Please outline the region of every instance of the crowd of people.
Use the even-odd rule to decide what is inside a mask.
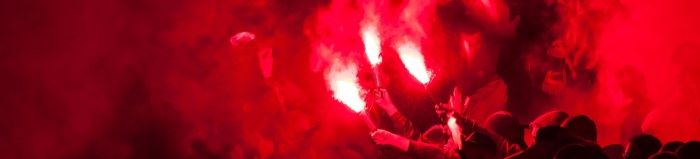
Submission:
[[[416,81],[404,81],[409,78],[396,51],[383,47],[381,55],[383,62],[377,66],[379,71],[367,71],[372,77],[360,78],[360,82],[371,83],[362,88],[372,88],[367,108],[369,116],[378,127],[370,135],[375,144],[379,146],[379,158],[466,158],[470,159],[493,158],[529,159],[606,158],[614,159],[621,158],[700,158],[698,141],[674,141],[663,144],[659,138],[666,140],[664,136],[657,137],[643,132],[642,125],[646,120],[656,120],[647,116],[655,108],[645,87],[644,75],[635,67],[626,67],[616,71],[613,87],[619,87],[625,102],[614,106],[623,107],[619,116],[625,119],[619,123],[597,123],[592,119],[600,119],[601,114],[571,115],[564,111],[580,113],[584,111],[565,110],[573,107],[588,107],[584,101],[592,100],[601,80],[597,77],[600,69],[595,52],[600,26],[614,14],[606,12],[619,9],[618,1],[610,0],[611,10],[594,9],[588,0],[554,1],[503,1],[502,9],[506,17],[495,18],[498,23],[489,23],[472,4],[476,0],[447,0],[437,4],[437,16],[446,35],[432,38],[448,41],[467,41],[457,47],[445,43],[446,47],[432,50],[421,50],[426,54],[444,61],[435,68],[442,68],[432,85],[440,89],[454,87],[449,102],[435,105],[435,113],[425,111],[426,95],[416,93],[432,92],[426,87],[420,87],[420,91],[410,90]],[[323,156],[320,149],[339,149],[343,151],[328,150],[329,154],[341,154],[352,151],[364,156],[351,158],[365,158],[374,157],[373,151],[365,149],[376,145],[344,145],[331,148],[322,144],[310,146],[318,140],[324,140],[338,131],[321,131],[335,124],[319,117],[318,123],[328,122],[333,124],[308,124],[302,112],[297,114],[304,119],[298,131],[290,131],[286,128],[295,128],[294,122],[285,118],[279,129],[259,131],[270,134],[268,139],[263,135],[253,136],[262,140],[250,150],[262,158],[336,158]],[[302,90],[285,93],[285,89],[274,88],[275,95],[284,111],[297,111],[286,107],[295,106],[314,112],[310,105],[326,106],[325,101],[310,97],[294,101],[285,99],[297,95],[304,94]],[[260,67],[266,79],[272,74],[271,49],[254,50],[258,55]],[[598,135],[599,129],[603,126],[620,128],[620,144],[602,145],[598,140],[615,131],[599,131],[606,134]],[[430,96],[433,102],[439,102],[449,91],[439,90]],[[333,138],[333,142],[358,139],[344,136]],[[294,72],[292,77],[301,78],[295,71],[277,71],[282,72]],[[259,121],[253,121],[251,125],[264,125]],[[599,140],[608,142],[614,139],[606,138]],[[381,82],[380,86],[372,85],[376,81]],[[317,110],[325,115],[333,113]],[[321,115],[310,114],[308,118]],[[585,110],[596,113],[602,111]]]
[[[436,125],[424,132],[420,132],[412,127],[411,123],[398,111],[385,90],[380,89],[374,91],[374,97],[378,107],[391,118],[394,127],[380,128],[370,133],[375,143],[382,146],[382,156],[389,158],[424,158],[447,159],[491,159],[495,158],[520,159],[543,159],[547,158],[562,159],[689,159],[700,158],[700,141],[675,141],[663,143],[653,135],[639,133],[629,139],[627,145],[613,144],[604,146],[597,144],[597,131],[595,122],[585,115],[569,116],[566,112],[558,111],[551,111],[541,115],[529,124],[523,125],[510,112],[500,111],[493,114],[484,121],[485,125],[479,125],[463,112],[455,108],[455,101],[435,107],[444,124]],[[535,143],[530,144],[526,143],[526,132],[530,132]],[[460,97],[452,96],[450,101]]]

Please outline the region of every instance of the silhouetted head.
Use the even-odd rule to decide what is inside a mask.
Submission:
[[[523,150],[526,146],[524,139],[524,127],[519,123],[518,119],[508,112],[501,111],[495,113],[488,118],[485,123],[486,129],[503,137],[507,140],[512,143],[518,144]]]
[[[593,158],[593,152],[592,152],[586,147],[580,144],[573,144],[566,146],[558,151],[555,156],[554,158],[557,159],[589,159]]]
[[[536,143],[545,142],[562,142],[561,140],[563,136],[565,136],[566,131],[562,128],[558,126],[549,126],[539,129],[539,130],[535,136],[535,141]]]
[[[622,159],[623,156],[622,156],[625,150],[625,147],[619,144],[611,144],[613,145],[609,145],[602,148],[603,152],[607,155],[609,159]]]
[[[643,134],[637,136],[630,139],[623,156],[626,159],[646,159],[650,157],[652,155],[658,152],[662,146],[661,142],[655,137],[650,135]]]
[[[683,142],[679,141],[673,141],[669,142],[663,145],[660,151],[661,152],[665,151],[672,152],[676,152],[677,149],[684,144]]]
[[[648,158],[651,159],[679,159],[679,158],[675,153],[671,152],[659,152],[655,154]]]
[[[495,157],[497,152],[497,146],[494,140],[488,135],[481,132],[477,131],[472,133],[462,141],[463,147],[460,153],[461,158],[476,159],[491,159]]]
[[[562,124],[562,127],[570,133],[574,135],[590,141],[595,142],[597,141],[597,129],[594,121],[589,118],[588,117],[583,115],[578,115],[580,116],[575,116],[568,119]]]
[[[566,119],[567,119],[568,115],[567,113],[560,111],[550,111],[540,116],[533,121],[531,122],[529,126],[532,132],[533,137],[534,136],[538,133],[539,129],[550,126],[560,126],[562,122]]]
[[[698,141],[691,141],[689,142],[688,142],[679,147],[676,153],[681,159],[699,159],[700,157],[700,142]]]

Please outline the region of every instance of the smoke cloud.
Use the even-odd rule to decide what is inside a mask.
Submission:
[[[318,0],[296,1],[272,0],[188,0],[62,1],[37,0],[13,1],[0,1],[0,51],[0,158],[294,158],[373,158],[377,150],[371,142],[366,128],[354,112],[333,98],[324,80],[323,70],[330,65],[317,53],[321,46],[330,47],[358,63],[361,86],[370,67],[364,60],[362,42],[359,33],[365,12],[361,0]],[[387,1],[381,12],[384,18],[410,16],[413,21],[399,18],[389,22],[382,32],[393,38],[407,32],[419,39],[426,64],[436,75],[427,89],[444,102],[454,86],[472,91],[467,73],[472,65],[494,65],[485,73],[500,74],[508,84],[510,101],[506,108],[525,122],[547,110],[560,109],[570,113],[588,115],[598,123],[601,145],[620,142],[620,126],[631,107],[644,107],[650,113],[643,123],[643,131],[658,136],[662,141],[700,139],[700,93],[700,66],[700,20],[696,17],[700,2],[689,0],[656,1],[650,0],[579,0],[596,11],[590,19],[578,21],[591,23],[587,28],[545,25],[537,11],[547,9],[537,4],[490,0],[490,8],[465,16],[462,11],[476,5],[460,1],[406,1]],[[596,72],[586,89],[571,88],[558,96],[540,96],[528,91],[539,91],[545,74],[529,76],[526,53],[502,53],[495,59],[466,61],[469,57],[532,47],[531,42],[547,36],[543,33],[558,26],[584,35],[568,35],[562,46],[589,46],[581,55],[592,67],[578,67]],[[389,91],[402,112],[421,130],[439,122],[432,109],[432,102],[418,82],[402,66],[397,54],[389,43],[382,47],[384,69],[388,73]],[[258,63],[256,48],[272,48],[274,79],[265,79]],[[230,37],[244,30],[255,34],[254,44],[238,47],[231,45]],[[470,23],[474,21],[496,25],[504,28],[486,28]],[[494,45],[493,39],[508,39],[506,44]],[[509,63],[495,71],[496,61]],[[519,17],[510,17],[511,13],[524,13]],[[564,8],[586,8],[579,5]],[[513,26],[518,20],[521,28]]]

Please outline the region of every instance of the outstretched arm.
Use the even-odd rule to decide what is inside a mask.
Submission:
[[[391,120],[394,132],[404,137],[415,140],[419,139],[420,135],[419,131],[416,130],[408,119],[400,113],[392,101],[388,93],[385,89],[378,89],[374,91],[375,102],[387,113]]]
[[[437,145],[420,142],[411,140],[396,134],[380,129],[377,130],[371,134],[371,135],[375,142],[380,145],[387,145],[395,147],[401,150],[411,156],[417,158],[445,159],[459,159],[459,156],[457,152],[453,150],[447,150],[442,148]]]

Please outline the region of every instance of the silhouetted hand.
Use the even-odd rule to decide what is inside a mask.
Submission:
[[[391,116],[395,113],[399,111],[398,110],[391,99],[388,93],[385,89],[377,89],[373,92],[374,94],[375,103],[381,107],[389,116]]]
[[[450,104],[442,103],[441,104],[437,104],[434,106],[436,111],[436,113],[441,120],[441,121],[446,122],[449,116],[453,111]]]
[[[462,94],[461,93],[458,89],[459,88],[455,87],[452,94],[449,99],[448,103],[443,103],[435,105],[435,109],[438,116],[442,121],[446,122],[448,116],[453,115],[463,116],[465,114],[463,114],[469,104],[470,100],[470,97],[466,97],[462,98]]]
[[[404,152],[408,151],[409,143],[410,145],[410,140],[406,138],[401,136],[382,129],[378,129],[370,134],[375,143],[379,145],[388,145],[396,147],[404,151]]]

